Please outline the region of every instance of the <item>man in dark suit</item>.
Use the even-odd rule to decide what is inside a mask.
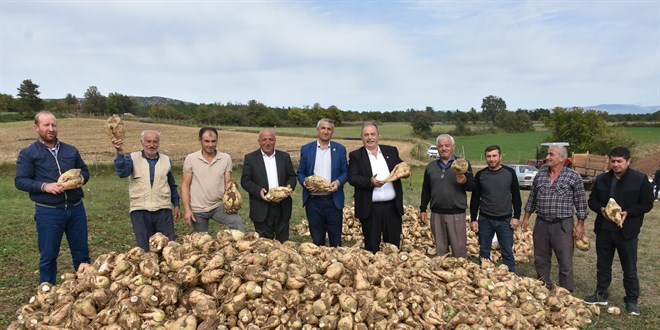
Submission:
[[[318,140],[302,145],[299,166],[297,172],[298,181],[304,188],[302,195],[313,243],[324,247],[326,232],[331,247],[341,246],[342,222],[342,211],[344,204],[344,196],[343,187],[348,177],[346,150],[344,146],[334,141],[330,141],[334,130],[334,124],[330,119],[324,118],[317,123]],[[304,182],[305,178],[314,174],[324,177],[330,184],[332,188],[328,191],[317,191],[312,187],[307,186]]]
[[[378,145],[378,129],[375,123],[369,122],[362,125],[361,134],[363,146],[349,154],[349,183],[355,187],[354,197],[355,203],[355,216],[361,221],[365,244],[365,249],[375,253],[380,249],[381,233],[385,242],[399,246],[402,229],[403,201],[402,185],[400,179],[390,183],[384,181],[396,165],[401,162],[396,146]]]
[[[292,208],[292,200],[289,195],[279,203],[269,202],[265,196],[269,189],[280,186],[284,186],[294,189],[296,184],[296,176],[289,153],[275,149],[276,137],[273,129],[265,128],[260,131],[258,139],[260,149],[246,155],[244,159],[244,166],[241,179],[241,186],[249,193],[250,207],[249,217],[254,222],[255,230],[261,237],[273,239],[283,242],[289,239],[289,224]]]

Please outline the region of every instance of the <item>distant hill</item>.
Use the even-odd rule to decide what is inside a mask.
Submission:
[[[584,109],[593,110],[599,110],[608,112],[608,114],[642,114],[653,113],[660,110],[660,106],[641,106],[629,104],[600,104],[598,105],[584,107]]]
[[[190,105],[196,103],[167,98],[168,97],[152,96],[147,97],[141,96],[129,96],[136,102],[139,107],[147,106],[160,105]],[[45,99],[45,101],[53,101],[57,102],[64,101],[64,97],[59,99]],[[79,102],[84,103],[85,99],[84,97],[78,98]]]

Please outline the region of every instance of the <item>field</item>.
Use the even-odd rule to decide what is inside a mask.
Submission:
[[[13,163],[19,149],[34,140],[35,133],[28,122],[0,124],[0,142],[4,150],[0,166],[0,205],[4,211],[0,217],[0,237],[2,241],[2,249],[0,253],[0,327],[6,326],[14,317],[14,312],[33,295],[38,281],[36,234],[33,219],[34,207],[26,193],[15,190],[13,182],[15,170]],[[80,148],[92,172],[92,178],[85,188],[85,201],[89,224],[90,247],[93,258],[110,251],[126,251],[135,244],[128,215],[127,183],[125,179],[119,179],[109,163],[112,159],[112,149],[107,138],[102,131],[100,121],[77,119],[60,120],[60,138]],[[589,329],[660,329],[660,289],[657,285],[660,281],[660,227],[656,225],[660,219],[660,208],[656,207],[646,217],[640,238],[638,267],[642,295],[640,299],[641,317],[615,316],[603,313]],[[129,126],[129,134],[136,134],[145,127],[161,129],[163,133],[162,149],[175,159],[175,175],[180,183],[181,163],[184,155],[198,148],[195,128],[163,125],[152,125],[133,123]],[[222,131],[220,135],[220,149],[229,151],[236,163],[233,174],[236,181],[240,176],[242,155],[257,148],[256,134]],[[587,252],[576,251],[575,260],[577,289],[574,295],[581,297],[591,293],[595,285],[595,252],[593,248]],[[423,170],[422,166],[416,166],[410,179],[404,180],[404,203],[418,207]],[[615,259],[610,301],[612,305],[623,308],[622,273]],[[280,136],[277,143],[280,148],[296,153],[302,143],[309,141],[309,137],[288,137]],[[299,189],[294,192],[294,211],[291,222],[292,226],[298,224],[304,216]],[[60,254],[59,265],[60,272],[71,271],[71,260],[65,240]],[[519,265],[517,273],[534,278],[535,274],[532,264]],[[179,237],[191,233],[191,229],[182,222],[177,222],[177,233]],[[593,239],[593,212],[587,220],[587,234]],[[411,143],[399,141],[386,141],[404,150],[411,147]],[[360,145],[360,141],[342,141],[350,151]],[[253,224],[247,219],[247,205],[240,213],[250,230]],[[347,204],[351,201],[352,187],[345,185]],[[296,241],[310,241],[309,237],[299,237],[292,232],[292,239]],[[132,136],[131,150],[138,150],[137,137]],[[485,143],[490,140],[486,138],[480,142],[465,137],[459,139],[476,143]],[[221,225],[211,224],[211,235],[221,229]],[[526,201],[528,192],[523,190],[523,200]],[[500,143],[501,136],[491,137]],[[402,151],[404,158],[409,157]]]

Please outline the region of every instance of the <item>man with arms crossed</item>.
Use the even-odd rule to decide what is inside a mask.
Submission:
[[[594,294],[584,298],[586,304],[608,305],[608,289],[611,283],[612,275],[612,265],[615,252],[617,252],[620,260],[623,272],[623,283],[625,290],[624,301],[628,312],[632,315],[641,315],[638,306],[638,298],[640,294],[639,280],[637,274],[637,262],[638,238],[645,214],[653,208],[654,199],[651,184],[648,180],[646,175],[629,167],[631,161],[630,152],[626,147],[614,147],[609,154],[609,158],[611,170],[597,176],[591,191],[588,202],[589,208],[597,214],[594,227],[596,236],[597,274],[597,284]],[[623,227],[619,228],[615,223],[611,221],[605,211],[605,207],[611,197],[622,207]]]
[[[530,215],[536,211],[537,215],[533,231],[534,255],[536,272],[539,279],[550,289],[553,285],[551,278],[551,258],[554,250],[559,266],[559,286],[572,292],[575,288],[573,265],[574,239],[580,240],[584,234],[584,222],[587,215],[587,206],[585,192],[581,176],[573,170],[564,166],[568,153],[565,147],[555,145],[549,147],[545,162],[546,167],[540,170],[534,179],[525,209],[525,213],[522,226],[523,230],[528,230]],[[574,225],[574,214],[576,214],[578,221]]]
[[[174,177],[171,170],[172,165],[169,157],[159,152],[160,133],[152,130],[146,130],[141,133],[141,142],[143,150],[124,155],[123,139],[113,138],[111,141],[116,150],[116,157],[114,163],[119,178],[129,177],[130,216],[134,233],[136,237],[137,245],[146,251],[149,251],[149,238],[156,233],[160,232],[171,240],[175,240],[175,233],[172,210],[174,207],[174,217],[177,221],[180,217],[179,196]]]
[[[499,146],[493,145],[485,148],[485,155],[488,167],[477,172],[475,176],[475,186],[472,192],[470,205],[472,230],[479,235],[480,247],[480,258],[490,259],[492,240],[496,233],[503,259],[503,263],[508,266],[509,272],[515,272],[515,261],[513,252],[514,236],[514,230],[518,227],[522,204],[518,180],[514,170],[509,167],[501,165],[501,150]]]
[[[245,225],[236,210],[225,210],[222,197],[226,189],[231,182],[232,166],[232,159],[227,153],[217,152],[218,133],[216,129],[211,127],[202,127],[199,132],[199,139],[201,146],[201,150],[187,155],[184,162],[182,180],[182,194],[181,198],[184,206],[184,218],[189,226],[190,224],[196,232],[208,232],[210,218],[231,228],[245,232]]]
[[[439,158],[429,163],[425,170],[421,195],[420,216],[422,221],[430,223],[436,247],[436,255],[440,256],[449,253],[449,246],[454,257],[467,257],[466,209],[468,208],[466,191],[471,191],[475,185],[471,167],[468,163],[468,171],[464,174],[458,175],[451,169],[452,163],[458,158],[454,155],[455,145],[454,138],[448,134],[442,134],[437,137],[436,142]],[[427,206],[430,201],[431,215],[427,215]]]
[[[280,186],[284,186],[294,189],[296,184],[296,174],[289,154],[280,150],[275,150],[276,140],[275,131],[271,128],[265,128],[260,131],[258,138],[259,149],[246,155],[244,159],[244,166],[241,179],[241,186],[250,194],[250,218],[254,222],[255,230],[261,237],[286,242],[289,238],[290,221],[292,210],[292,200],[290,195],[278,203],[271,202],[265,198],[269,189]]]
[[[66,234],[74,267],[77,272],[80,263],[90,263],[88,244],[88,232],[86,212],[82,200],[84,196],[82,185],[88,182],[90,175],[87,167],[76,148],[59,140],[57,136],[58,130],[56,117],[50,111],[42,111],[36,114],[34,126],[38,135],[38,140],[20,151],[16,165],[15,185],[17,189],[28,192],[31,200],[35,202],[35,213],[34,217],[38,238],[38,245],[40,256],[39,267],[40,283],[47,282],[55,285],[57,277],[57,261],[63,234]],[[74,189],[65,190],[62,184],[58,182],[59,175],[71,169],[81,169],[81,185]]]
[[[384,181],[397,164],[402,162],[396,147],[385,145],[379,145],[379,138],[378,129],[375,123],[367,122],[362,126],[361,134],[363,146],[349,154],[349,182],[355,189],[354,195],[355,203],[355,216],[360,220],[364,237],[365,249],[375,253],[380,250],[381,234],[384,242],[393,244],[399,247],[402,232],[403,194],[401,181],[388,182]]]
[[[320,246],[325,246],[326,231],[328,238],[331,247],[341,246],[342,223],[344,200],[343,186],[348,177],[346,150],[344,146],[331,140],[334,129],[334,124],[330,119],[324,118],[317,122],[318,140],[312,142],[302,146],[300,160],[297,175],[299,183],[304,187],[302,195],[313,243]],[[304,184],[305,178],[314,174],[324,177],[331,184],[332,190],[325,192],[318,192]]]

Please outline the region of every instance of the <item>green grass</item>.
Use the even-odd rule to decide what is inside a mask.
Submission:
[[[15,190],[13,180],[15,170],[9,165],[3,165],[0,172],[0,205],[3,211],[0,217],[0,236],[2,240],[0,256],[0,327],[5,326],[14,318],[14,312],[34,294],[38,279],[38,255],[33,217],[34,207],[26,193]],[[84,189],[89,226],[90,248],[93,259],[110,251],[126,251],[135,244],[128,213],[127,180],[116,177],[111,166],[100,166]],[[640,236],[638,271],[642,295],[640,299],[641,317],[633,317],[626,315],[614,316],[603,312],[588,329],[657,329],[660,324],[660,282],[660,249],[660,226],[656,225],[660,219],[660,209],[656,207],[647,217]],[[595,251],[592,244],[592,249],[587,252],[575,251],[575,269],[577,288],[573,295],[580,297],[590,294],[595,286]],[[423,167],[415,167],[410,178],[403,181],[405,204],[419,206],[420,191],[423,178]],[[613,279],[610,296],[610,304],[624,309],[623,299],[622,273],[619,263],[616,259],[613,268]],[[291,227],[295,226],[305,217],[301,202],[300,188],[295,190]],[[59,269],[61,273],[73,271],[67,244],[65,239],[59,257]],[[533,264],[521,264],[516,268],[519,275],[535,277]],[[193,231],[180,220],[176,225],[177,235],[181,237]],[[248,205],[247,201],[240,213],[250,231],[254,228],[247,217]],[[593,240],[593,213],[590,213],[586,226],[588,235]],[[352,202],[353,188],[346,184],[345,189],[348,205]],[[295,241],[310,241],[309,237],[300,237],[292,230],[291,239]],[[210,228],[212,236],[223,227],[213,222]],[[239,182],[241,167],[234,169],[234,179]],[[180,183],[181,167],[174,169]],[[523,192],[523,201],[527,200],[528,190]],[[555,271],[556,277],[556,263],[552,263]],[[243,192],[245,200],[248,195]]]

